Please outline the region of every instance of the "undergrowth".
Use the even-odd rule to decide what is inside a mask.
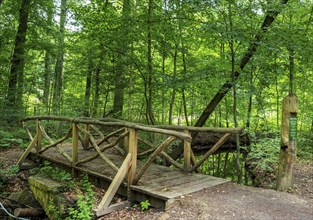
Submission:
[[[70,174],[61,169],[52,167],[49,162],[44,162],[43,166],[42,166],[38,172],[38,175],[45,176],[49,177],[53,179],[64,183],[68,188],[72,190],[75,195],[77,195],[77,199],[74,206],[67,209],[67,215],[64,219],[60,217],[62,216],[56,206],[53,202],[49,203],[48,211],[54,214],[55,219],[78,220],[83,220],[92,219],[93,215],[92,209],[95,201],[95,193],[93,190],[93,186],[88,179],[88,175],[81,176],[80,180],[73,180]]]
[[[13,177],[18,173],[19,169],[18,165],[13,165],[6,168],[1,168],[3,167],[0,163],[0,192],[4,192],[5,187],[6,187],[8,180]]]
[[[264,138],[259,140],[254,144],[251,145],[246,161],[246,165],[251,175],[254,180],[254,185],[259,186],[266,186],[274,189],[276,183],[275,182],[276,179],[279,160],[280,144],[280,137],[275,137],[273,138]]]

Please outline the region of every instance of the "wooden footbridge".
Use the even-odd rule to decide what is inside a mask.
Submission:
[[[17,163],[22,167],[26,158],[35,159],[41,158],[70,171],[75,175],[86,172],[97,184],[108,188],[95,212],[98,217],[124,207],[130,204],[125,202],[116,204],[110,204],[116,193],[127,197],[129,201],[142,201],[148,199],[152,206],[164,208],[177,197],[227,182],[227,180],[202,174],[199,169],[200,165],[222,145],[232,133],[239,133],[243,129],[225,128],[206,128],[179,126],[150,126],[122,121],[114,119],[70,118],[50,116],[25,117],[22,121],[31,141],[29,145]],[[198,161],[193,153],[191,146],[191,137],[190,132],[202,132],[224,133],[223,137]],[[49,134],[49,125],[56,123],[69,127],[62,138],[53,141]],[[172,144],[180,144],[184,150],[183,159],[176,161],[169,156],[167,152]],[[163,166],[155,164],[155,160],[164,160],[173,166]],[[164,140],[156,144],[152,144],[146,136]],[[31,130],[26,123],[30,121],[36,122]]]

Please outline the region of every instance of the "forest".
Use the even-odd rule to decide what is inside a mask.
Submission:
[[[128,123],[130,129],[120,128],[121,135],[108,146],[116,146],[126,134],[130,143],[134,143],[129,151],[122,180],[128,172],[129,190],[136,172],[137,150],[137,126],[145,127],[146,131],[165,127],[184,126],[179,128],[182,137],[180,144],[170,137],[163,142],[164,135],[153,135],[142,132],[138,152],[154,152],[148,159],[141,155],[144,161],[170,166],[165,159],[169,157],[173,165],[184,169],[226,179],[234,183],[277,189],[282,151],[293,148],[292,162],[296,162],[295,173],[296,187],[282,190],[299,194],[307,201],[312,201],[313,109],[313,0],[13,0],[0,0],[0,193],[0,204],[6,204],[8,194],[23,189],[32,170],[19,172],[19,162],[27,157],[33,146],[39,152],[49,148],[40,149],[42,132],[46,137],[46,146],[56,146],[60,152],[69,157],[73,167],[77,165],[77,152],[79,140],[85,151],[90,143],[102,157],[99,141],[89,137],[89,121],[100,124],[106,120]],[[197,211],[198,206],[185,199],[191,212],[197,212],[199,219],[208,219],[200,213],[214,213],[218,209],[222,218],[226,216],[221,199],[219,189],[234,198],[239,208],[247,208],[236,217],[247,218],[248,205],[237,203],[247,195],[248,189],[236,184],[217,187],[217,193],[198,195],[199,207],[212,196],[214,200],[210,205],[218,204],[214,211]],[[270,192],[268,198],[258,199],[264,191],[251,190],[255,204],[254,208],[268,204],[279,205],[273,212],[267,206],[264,213],[272,213],[282,210],[278,217],[286,216],[292,208],[285,201],[287,197],[301,210],[306,205],[290,195]],[[81,210],[70,209],[70,215],[75,216],[87,209],[87,220],[91,215],[95,194],[88,177],[75,183],[86,189],[85,197],[81,197]],[[44,163],[35,172],[52,174],[63,181],[69,182],[70,175]],[[30,121],[31,116],[46,118],[48,122],[28,124],[31,131],[37,132],[33,139],[23,128],[25,118]],[[291,111],[286,125],[284,104],[287,97],[297,101],[296,111]],[[70,157],[57,145],[68,138],[72,141],[72,156],[76,151],[76,159]],[[236,130],[233,134],[197,133],[202,129]],[[142,211],[150,207],[149,199],[139,204],[139,216],[143,216]],[[303,212],[298,210],[294,218],[306,219],[312,207]],[[85,122],[84,129],[78,131],[77,123]],[[210,151],[215,145],[223,146],[217,151]],[[59,139],[53,144],[52,138],[56,139],[65,134],[67,138]],[[71,128],[64,128],[65,117]],[[63,122],[53,122],[48,120],[61,118]],[[289,137],[288,144],[284,144],[284,135]],[[103,137],[105,132],[113,132],[104,129],[99,132]],[[176,215],[183,213],[175,205]],[[265,200],[278,197],[278,202]],[[252,217],[258,210],[252,208],[251,213]],[[224,145],[222,139],[231,136]],[[43,126],[50,130],[44,133]],[[115,171],[120,169],[113,164]],[[288,154],[284,159],[288,162]],[[193,167],[187,167],[193,162]]]
[[[279,150],[279,136],[281,125],[282,100],[286,95],[295,94],[299,99],[298,124],[298,155],[311,158],[312,150],[313,110],[313,5],[311,0],[288,1],[242,0],[163,0],[121,0],[20,0],[14,1],[0,0],[0,70],[1,146],[6,147],[17,141],[22,141],[19,120],[25,116],[46,115],[101,118],[108,117],[152,125],[183,125],[201,127],[241,127],[248,134],[269,153],[273,147]],[[261,152],[259,147],[253,156]]]

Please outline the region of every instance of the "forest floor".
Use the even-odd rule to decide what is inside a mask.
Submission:
[[[228,183],[207,189],[181,197],[171,204],[169,208],[165,211],[152,208],[145,211],[140,211],[140,205],[136,208],[129,208],[112,213],[100,219],[156,219],[160,220],[173,219],[267,219],[294,219],[313,220],[313,161],[309,162],[300,161],[296,163],[295,180],[295,188],[290,192],[280,192],[270,189],[252,187]],[[21,148],[12,148],[0,151],[0,163],[3,169],[16,163],[23,151]],[[10,178],[8,186],[5,191],[9,194],[28,187],[27,181],[28,171],[21,171],[14,178]]]

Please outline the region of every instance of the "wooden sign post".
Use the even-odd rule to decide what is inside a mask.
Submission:
[[[294,168],[296,157],[296,150],[297,128],[297,121],[298,103],[298,99],[296,95],[291,94],[283,99],[282,114],[281,142],[281,146],[279,164],[277,183],[277,190],[283,191],[287,190],[293,186]]]

